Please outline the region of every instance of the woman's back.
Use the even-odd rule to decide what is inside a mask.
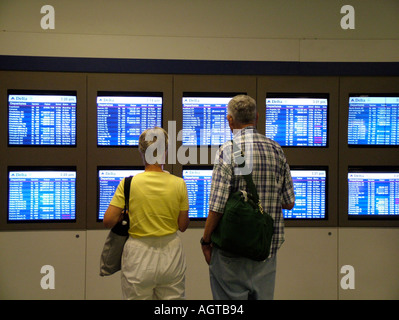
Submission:
[[[178,218],[180,211],[188,210],[188,199],[186,186],[184,180],[167,172],[151,171],[146,171],[133,177],[131,184],[129,205],[130,227],[129,234],[133,237],[162,236],[174,233],[178,230]],[[122,180],[112,201],[111,204],[118,207],[124,204],[124,180]]]

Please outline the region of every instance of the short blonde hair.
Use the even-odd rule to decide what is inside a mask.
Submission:
[[[148,156],[146,153],[148,148],[158,140],[158,137],[164,140],[164,150],[166,151],[168,148],[168,134],[163,128],[159,127],[156,127],[145,130],[140,136],[139,139],[139,150],[142,156],[144,161],[147,163],[154,163],[150,161],[147,161],[146,156]],[[153,153],[151,156],[155,158],[158,158],[158,150],[159,149],[155,148]],[[163,141],[159,141],[160,144]],[[164,155],[160,155],[161,157]]]

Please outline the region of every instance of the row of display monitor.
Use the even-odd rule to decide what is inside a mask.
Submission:
[[[74,167],[31,168],[17,167],[8,167],[8,223],[33,222],[76,222],[76,185],[77,173]],[[348,188],[348,219],[399,219],[399,167],[395,168],[376,169],[363,167],[365,168],[349,168],[347,176]],[[296,198],[295,207],[291,210],[283,210],[284,219],[299,220],[328,220],[328,167],[298,167],[292,166],[291,171]],[[190,207],[189,216],[191,220],[205,220],[208,214],[210,189],[212,177],[212,167],[199,166],[197,167],[183,167],[182,176],[186,183],[187,187]],[[119,183],[124,177],[137,175],[143,172],[143,168],[98,168],[98,186],[97,190],[98,200],[97,221],[101,221]]]
[[[34,91],[8,90],[8,146],[76,146],[77,94],[72,91]],[[270,94],[265,97],[266,114],[265,135],[274,140],[284,147],[328,147],[328,122],[329,94],[277,93]],[[146,129],[156,126],[162,126],[163,93],[145,93],[97,92],[97,145],[111,147],[137,146],[140,134]],[[348,120],[348,146],[399,146],[399,94],[350,94],[348,98],[349,107]],[[188,146],[220,145],[231,138],[231,132],[226,118],[228,101],[238,93],[184,93],[182,99],[182,144]]]

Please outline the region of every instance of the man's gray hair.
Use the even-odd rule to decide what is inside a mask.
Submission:
[[[253,98],[247,95],[237,95],[230,100],[228,104],[228,114],[237,122],[241,124],[250,124],[256,122],[256,117],[257,113],[256,102]]]

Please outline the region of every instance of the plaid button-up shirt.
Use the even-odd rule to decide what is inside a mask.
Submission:
[[[240,158],[236,158],[235,165],[231,158],[232,144],[229,140],[221,146],[216,154],[213,171],[209,205],[209,209],[215,212],[223,213],[225,205],[231,192],[239,190],[245,190],[246,183],[243,177],[239,175],[252,173],[252,178],[264,210],[271,215],[274,220],[274,233],[271,246],[271,251],[270,256],[274,256],[284,241],[284,223],[282,211],[282,204],[289,204],[294,202],[295,198],[290,170],[282,149],[279,144],[256,131],[255,127],[250,126],[235,132],[233,139],[236,145],[242,150],[245,155],[245,168],[237,168],[237,164],[240,164]]]

